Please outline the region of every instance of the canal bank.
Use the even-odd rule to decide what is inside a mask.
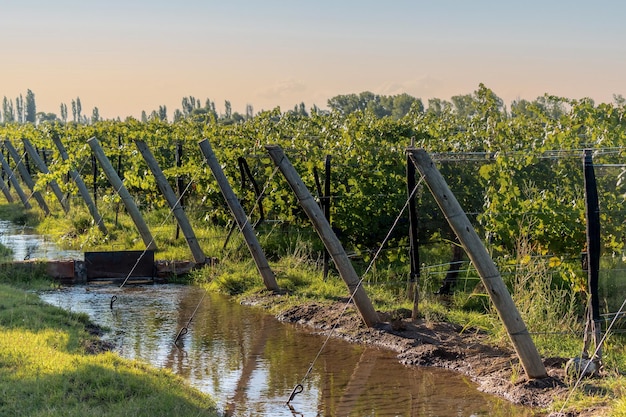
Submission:
[[[502,415],[519,417],[540,415],[537,409],[517,406],[499,397],[480,392],[471,380],[459,373],[447,370],[402,365],[391,350],[332,338],[328,341],[319,332],[278,320],[265,309],[243,305],[221,294],[205,292],[199,287],[171,284],[124,286],[96,285],[66,287],[40,294],[45,301],[68,310],[86,312],[90,319],[110,329],[102,337],[121,356],[146,362],[158,368],[166,368],[186,379],[193,386],[215,398],[220,412],[226,416],[317,416],[420,415],[455,416],[461,415],[490,416]],[[292,388],[302,381],[303,391],[287,404]],[[302,379],[313,359],[320,353],[306,381]],[[188,328],[184,336],[175,344],[177,335],[183,327]],[[114,294],[117,300],[111,310],[109,300]]]
[[[98,338],[103,330],[92,324],[85,315],[65,311],[42,302],[32,291],[33,287],[40,287],[45,281],[35,280],[33,276],[21,278],[14,276],[5,279],[7,271],[2,271],[0,282],[0,408],[0,415],[21,417],[40,415],[65,417],[72,416],[114,416],[129,415],[146,417],[196,415],[217,416],[214,401],[207,395],[187,385],[184,379],[165,369],[156,369],[141,362],[125,359],[109,351],[110,345]]]
[[[282,309],[281,320],[303,324],[322,338],[331,327],[337,326],[332,338],[343,338],[357,345],[381,346],[392,353],[393,363],[445,368],[455,370],[457,375],[468,375],[486,392],[491,392],[512,402],[537,405],[550,403],[550,398],[559,400],[567,390],[560,375],[562,359],[557,359],[547,364],[551,374],[548,387],[519,377],[522,373],[513,356],[505,349],[494,349],[486,335],[467,327],[461,329],[451,324],[438,324],[434,321],[421,323],[415,328],[406,320],[400,320],[396,317],[389,317],[389,329],[365,329],[349,307],[347,315],[339,317],[339,312],[344,309],[344,303],[328,304],[324,301],[320,302],[299,300],[297,307],[281,307],[288,296],[255,295],[247,298],[246,303],[261,306],[274,313]],[[459,393],[445,391],[429,377],[415,376],[409,378],[399,376],[400,383],[391,383],[387,380],[379,385],[392,388],[392,394],[387,392],[373,396],[391,398],[392,402],[398,403],[397,392],[408,394],[400,403],[412,403],[414,398],[429,398],[429,392],[444,392],[445,398],[457,398]],[[328,355],[336,355],[336,351],[328,352],[318,351],[319,347],[307,350],[297,349],[298,354],[284,362],[293,363],[288,383],[278,391],[274,404],[285,409],[285,400],[292,388],[296,386],[317,353],[324,358]],[[331,399],[341,389],[355,385],[344,379],[341,386],[324,386],[309,390],[309,395],[315,398],[322,392],[328,391]],[[502,415],[512,416],[529,415],[540,415],[538,408],[513,413],[508,406],[497,403],[495,410],[506,410]],[[306,412],[329,406],[328,411],[312,415],[333,415],[333,401],[320,404],[307,405]],[[364,358],[357,363],[364,364],[370,362],[366,355],[356,354],[350,348],[348,357],[339,355],[347,365],[357,365],[345,359]],[[336,380],[334,364],[323,364],[328,371],[313,378],[319,380],[327,379]],[[386,358],[382,368],[368,375],[388,374],[392,366]],[[586,412],[572,413],[567,415],[603,415],[602,411],[586,409]],[[438,415],[442,415],[439,402],[426,400],[426,404],[434,408]],[[477,415],[497,415],[490,410],[482,412],[470,408],[465,411]],[[425,386],[430,387],[428,392],[416,392],[406,387]],[[357,386],[363,396],[371,396],[370,388]],[[232,372],[244,373],[245,366],[242,361]],[[295,397],[293,404],[297,405],[308,390],[303,390],[302,394]],[[161,327],[162,316],[158,316],[152,327]],[[206,340],[200,340],[193,346],[201,346],[213,343]],[[227,404],[241,404],[241,397],[236,397]],[[234,346],[246,346],[240,335]],[[253,364],[257,363],[257,358],[241,355]],[[237,392],[247,392],[249,385],[243,384]],[[274,346],[277,352],[285,346],[277,341]],[[481,403],[492,401],[473,394]],[[209,377],[222,381],[221,374],[216,373]],[[229,362],[221,359],[215,362],[221,366]],[[183,349],[181,355],[189,357],[189,350]],[[215,321],[213,315],[207,314],[207,321]],[[453,379],[448,375],[443,378],[448,384]],[[247,326],[258,327],[260,322],[255,322]],[[181,318],[179,325],[184,324],[188,318]],[[452,410],[450,415],[458,415],[459,410]],[[358,376],[357,368],[349,368]],[[344,370],[340,374],[345,375],[352,371]],[[238,317],[227,313],[226,318]],[[109,302],[105,300],[104,305],[109,309]],[[74,311],[75,306],[69,305],[68,309]],[[130,323],[136,323],[134,319],[126,319]],[[339,404],[344,408],[349,402]],[[418,400],[418,407],[425,405]],[[129,344],[124,342],[127,352]],[[257,378],[253,384],[260,384]],[[171,344],[170,338],[165,345]]]

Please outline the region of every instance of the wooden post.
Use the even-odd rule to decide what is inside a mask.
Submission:
[[[9,181],[16,191],[22,203],[26,209],[31,209],[32,207],[27,196],[26,196],[17,179],[15,175],[11,169],[8,163],[0,151],[0,163],[4,172],[8,175]]]
[[[22,162],[21,158],[17,151],[9,140],[5,138],[4,144],[7,149],[9,153],[16,163],[16,166],[24,182],[28,187],[31,191],[32,195],[35,199],[45,215],[49,215],[50,211],[43,197],[39,191],[35,191],[35,183],[31,177],[26,167]]]
[[[245,212],[241,206],[238,199],[224,174],[208,140],[205,139],[198,143],[211,170],[244,238],[248,248],[255,262],[266,288],[271,291],[279,291],[279,287],[276,280],[258,240]]]
[[[120,197],[137,228],[145,245],[147,250],[157,250],[156,244],[148,227],[143,218],[132,197],[117,174],[115,170],[106,156],[99,143],[96,137],[92,137],[86,141],[93,151],[109,181]]]
[[[101,232],[105,235],[107,235],[108,231],[104,222],[98,211],[96,206],[90,195],[86,185],[78,172],[74,169],[70,169],[68,173],[77,186],[78,190],[86,204],[91,216]],[[52,139],[60,154],[61,158],[66,162],[69,158],[69,157],[64,146],[61,141],[57,136],[53,135]]]
[[[531,378],[545,378],[547,374],[535,345],[527,329],[497,268],[460,205],[437,169],[432,160],[423,149],[408,149],[411,158],[420,172],[451,227],[457,236],[477,270],[486,289],[500,317],[503,322],[527,376]]]
[[[316,231],[322,240],[341,276],[348,287],[354,301],[366,325],[372,327],[380,322],[378,315],[366,293],[356,272],[339,240],[326,219],[321,209],[300,178],[296,170],[284,154],[283,150],[278,145],[267,145],[266,149],[276,165],[281,171],[295,194],[300,204],[311,221]]]
[[[31,157],[33,161],[41,173],[48,174],[50,173],[48,168],[28,139],[24,138],[22,140],[26,151]],[[62,207],[65,213],[69,213],[69,209],[67,205],[63,194],[56,181],[57,180],[51,180],[49,184],[52,190]]]
[[[590,296],[587,309],[588,309],[586,329],[584,337],[584,347],[583,352],[586,356],[590,342],[589,334],[591,333],[596,351],[596,355],[590,359],[595,360],[601,360],[602,354],[600,343],[601,337],[601,324],[599,294],[599,274],[601,243],[599,203],[597,188],[592,156],[592,150],[588,149],[584,151],[583,163],[584,167],[585,204],[586,222],[587,252],[587,263],[588,285]]]
[[[0,188],[2,192],[7,200],[8,203],[13,203],[14,201],[13,196],[12,196],[8,187],[4,180],[5,172],[1,167],[0,165],[0,170],[2,173],[0,180]]]
[[[150,150],[144,141],[136,140],[135,143],[153,174],[159,188],[166,199],[171,210],[186,239],[194,260],[198,264],[203,264],[206,260],[206,256],[199,245],[198,241],[179,200],[170,185]]]

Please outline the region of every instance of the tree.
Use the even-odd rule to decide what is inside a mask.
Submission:
[[[411,109],[415,103],[415,110],[423,113],[423,105],[421,100],[404,93],[392,96],[378,95],[368,91],[357,94],[352,94],[335,96],[328,101],[328,105],[332,111],[337,112],[343,115],[347,115],[359,111],[368,111],[374,114],[377,118],[390,117],[397,119],[404,117]]]
[[[452,106],[450,102],[437,98],[433,98],[428,100],[428,107],[427,112],[432,113],[437,115],[441,115],[445,111],[451,109]]]
[[[158,112],[158,116],[161,121],[166,121],[167,119],[167,109],[165,105],[161,105],[163,106],[159,106]]]
[[[92,123],[95,123],[101,120],[100,119],[99,111],[98,107],[94,107],[92,113],[92,117],[91,119]]]
[[[4,123],[11,123],[15,121],[15,116],[13,102],[12,100],[7,99],[6,95],[3,99],[3,119]]]
[[[451,100],[454,106],[455,111],[458,116],[462,118],[468,118],[472,116],[476,113],[475,103],[473,98],[471,94],[467,94],[463,95],[459,95],[451,97]]]
[[[226,100],[225,103],[225,111],[224,118],[227,119],[231,119],[232,117],[232,109],[230,101]]]
[[[248,120],[252,119],[253,117],[253,107],[251,104],[247,104],[246,107],[246,112],[245,119]]]
[[[67,106],[65,103],[61,103],[60,105],[60,109],[61,119],[65,124],[67,121],[68,115],[68,111]]]
[[[77,122],[77,110],[76,101],[72,99],[71,103],[73,119],[73,122]]]
[[[424,113],[424,108],[423,104],[421,100],[409,95],[409,94],[405,93],[393,96],[393,102],[391,114],[392,117],[397,120],[407,115],[412,108],[416,111],[420,113]]]
[[[81,102],[79,97],[77,97],[76,100],[76,107],[77,121],[80,122],[82,118],[81,114],[82,112],[82,107]]]
[[[21,95],[16,98],[16,104],[17,122],[20,123],[20,124],[24,122],[24,100],[22,95],[20,94]]]
[[[303,102],[302,101],[299,105],[298,109],[298,113],[303,116],[308,116],[308,114],[306,110],[305,103]]]
[[[176,109],[174,112],[173,118],[173,122],[177,122],[181,120],[184,116],[180,109]]]
[[[192,96],[188,96],[190,97],[183,97],[182,102],[182,110],[183,114],[185,117],[191,114],[196,108],[200,109],[200,100]]]
[[[147,115],[145,110],[142,110],[141,115],[141,122],[146,123],[147,123],[148,119]]]
[[[25,122],[35,124],[36,122],[36,116],[37,112],[36,111],[35,96],[33,92],[28,88],[26,96],[25,113]]]
[[[36,123],[38,124],[48,122],[53,122],[58,120],[57,115],[53,113],[50,113],[40,112],[36,114]]]
[[[347,115],[352,113],[358,110],[365,110],[360,108],[359,107],[359,97],[355,94],[350,94],[346,95],[339,95],[332,98],[328,100],[328,106],[331,110],[339,113],[342,115]]]

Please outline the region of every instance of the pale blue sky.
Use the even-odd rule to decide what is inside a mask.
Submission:
[[[408,93],[424,100],[435,97],[444,99],[474,91],[481,81],[508,103],[517,98],[533,99],[546,93],[573,98],[590,97],[599,102],[612,100],[612,94],[626,94],[626,1],[527,1],[523,2],[442,0],[420,1],[323,0],[314,2],[293,0],[183,1],[128,0],[88,1],[0,0],[0,97],[13,98],[30,88],[35,94],[39,111],[59,113],[59,104],[80,97],[87,115],[97,105],[103,118],[136,116],[166,104],[170,117],[184,95],[213,100],[222,112],[224,100],[230,100],[234,111],[244,112],[246,104],[253,104],[255,111],[281,106],[284,111],[303,101],[323,108],[333,95],[369,91],[380,94]]]

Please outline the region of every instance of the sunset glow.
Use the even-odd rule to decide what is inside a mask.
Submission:
[[[223,111],[224,101],[229,100],[234,111],[243,112],[250,103],[255,112],[280,106],[285,111],[302,102],[324,108],[329,98],[341,94],[369,91],[379,94],[407,93],[423,100],[470,93],[482,82],[508,103],[518,98],[534,99],[546,93],[571,98],[591,97],[598,102],[611,102],[614,94],[626,94],[626,29],[621,21],[626,14],[625,2],[537,1],[517,2],[513,5],[500,1],[329,1],[183,1],[111,0],[107,2],[64,0],[53,2],[30,0],[17,2],[2,0],[0,16],[1,51],[0,76],[0,95],[13,99],[30,88],[35,94],[38,111],[59,113],[59,105],[80,96],[86,114],[97,105],[102,118],[137,116],[165,105],[170,116],[186,95],[216,102],[218,112]]]

